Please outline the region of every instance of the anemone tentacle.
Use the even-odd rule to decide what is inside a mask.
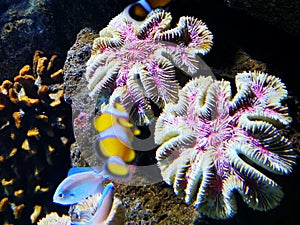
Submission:
[[[236,77],[237,93],[232,97],[230,83],[226,81],[214,81],[210,78],[201,76],[190,81],[179,91],[179,99],[177,103],[168,103],[159,117],[155,129],[155,142],[160,145],[157,151],[156,158],[164,179],[168,184],[172,185],[176,194],[184,196],[187,203],[192,203],[203,214],[213,218],[224,219],[233,216],[237,210],[234,194],[235,190],[241,195],[244,202],[253,208],[262,211],[272,209],[278,205],[283,196],[283,192],[277,183],[265,175],[259,170],[262,168],[276,174],[289,174],[292,170],[296,157],[292,147],[292,143],[283,135],[280,129],[289,124],[291,120],[282,101],[287,95],[284,85],[279,78],[257,71],[240,73]]]
[[[178,99],[179,83],[175,75],[177,68],[186,75],[193,76],[198,72],[200,59],[198,55],[204,55],[209,51],[212,44],[212,35],[204,23],[200,20],[190,17],[184,17],[180,18],[176,28],[170,29],[172,17],[170,13],[162,10],[155,10],[148,15],[144,21],[138,22],[127,17],[125,13],[121,13],[110,22],[107,27],[99,32],[99,37],[94,40],[92,56],[88,59],[85,77],[88,83],[89,95],[96,101],[103,89],[110,87],[117,88],[126,85],[125,94],[121,99],[121,103],[133,106],[130,109],[132,122],[142,124],[151,123],[153,114],[151,106],[151,102],[162,108],[168,102],[176,103]]]

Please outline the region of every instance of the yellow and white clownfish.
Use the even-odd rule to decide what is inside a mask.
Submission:
[[[107,160],[111,163],[106,163],[106,168],[111,174],[122,177],[128,173],[125,163],[129,163],[134,160],[136,154],[131,145],[134,135],[140,135],[140,130],[136,129],[133,124],[129,123],[129,116],[124,107],[120,103],[116,103],[112,106],[108,106],[104,109],[102,114],[94,120],[94,125],[95,129],[99,132],[97,138],[95,146],[96,154],[102,159],[109,159],[113,156],[114,160]],[[118,160],[115,158],[118,157]]]
[[[140,0],[132,4],[125,8],[125,10],[130,17],[135,20],[138,21],[144,20],[147,15],[153,10],[157,8],[164,7],[168,5],[172,0]]]

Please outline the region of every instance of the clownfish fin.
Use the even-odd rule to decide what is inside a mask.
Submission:
[[[138,128],[134,128],[133,130],[132,128],[133,135],[136,136],[140,135],[141,133],[141,132]]]
[[[128,119],[122,118],[118,118],[118,120],[117,120],[119,124],[127,128],[129,128],[133,127],[133,124],[128,121]]]
[[[111,179],[115,180],[122,179],[129,179],[132,177],[132,173],[129,171],[128,166],[124,161],[123,159],[117,156],[112,156],[107,159],[103,166],[103,169],[106,175],[107,174]]]
[[[133,19],[137,21],[141,21],[145,19],[145,18],[149,13],[155,9],[160,7],[164,7],[169,4],[172,0],[140,0],[132,4],[128,7],[126,9],[127,11],[129,16]]]
[[[167,6],[172,0],[147,0],[148,4],[151,6],[152,10],[158,8]]]

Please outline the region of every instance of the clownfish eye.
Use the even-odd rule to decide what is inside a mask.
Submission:
[[[62,194],[61,192],[58,196],[59,198],[63,198],[64,196],[63,192]]]

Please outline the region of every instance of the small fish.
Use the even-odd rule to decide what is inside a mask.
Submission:
[[[104,109],[102,114],[94,120],[94,125],[95,129],[99,132],[97,140],[95,146],[96,150],[96,154],[102,159],[106,159],[112,156],[117,156],[121,158],[124,162],[129,163],[133,161],[135,157],[135,152],[132,148],[131,145],[134,135],[139,135],[140,131],[133,126],[129,121],[129,116],[122,105],[120,103],[116,103],[112,106],[108,106]]]
[[[133,19],[137,21],[139,21],[144,20],[147,15],[153,10],[160,7],[164,7],[169,4],[172,0],[140,0],[132,4],[125,8],[124,12]]]
[[[79,167],[77,168],[72,168],[70,169],[67,177],[60,183],[55,192],[53,198],[53,202],[64,205],[70,205],[75,204],[87,197],[88,197],[98,192],[103,192],[103,187],[102,182],[107,178],[101,172],[99,173],[95,171],[95,169],[88,167]]]
[[[95,225],[100,224],[105,221],[105,220],[108,216],[109,215],[113,204],[114,192],[114,187],[111,183],[107,185],[106,186],[103,192],[101,200],[100,200],[98,205],[97,210],[93,218],[93,220],[87,225]]]
[[[76,204],[82,200],[97,193],[102,193],[103,189],[102,182],[108,179],[115,180],[128,181],[131,177],[131,173],[127,170],[127,165],[120,157],[116,156],[112,156],[107,159],[102,167],[76,167],[70,169],[67,177],[60,183],[55,192],[53,198],[53,202],[64,205],[69,205]]]
[[[110,184],[107,184],[99,200],[99,194],[94,195],[91,197],[86,199],[78,204],[75,209],[75,214],[80,217],[76,221],[72,220],[72,225],[78,225],[82,224],[89,225],[94,225],[103,224],[108,217],[111,211],[113,205],[114,197],[114,187],[112,183],[108,183]]]

